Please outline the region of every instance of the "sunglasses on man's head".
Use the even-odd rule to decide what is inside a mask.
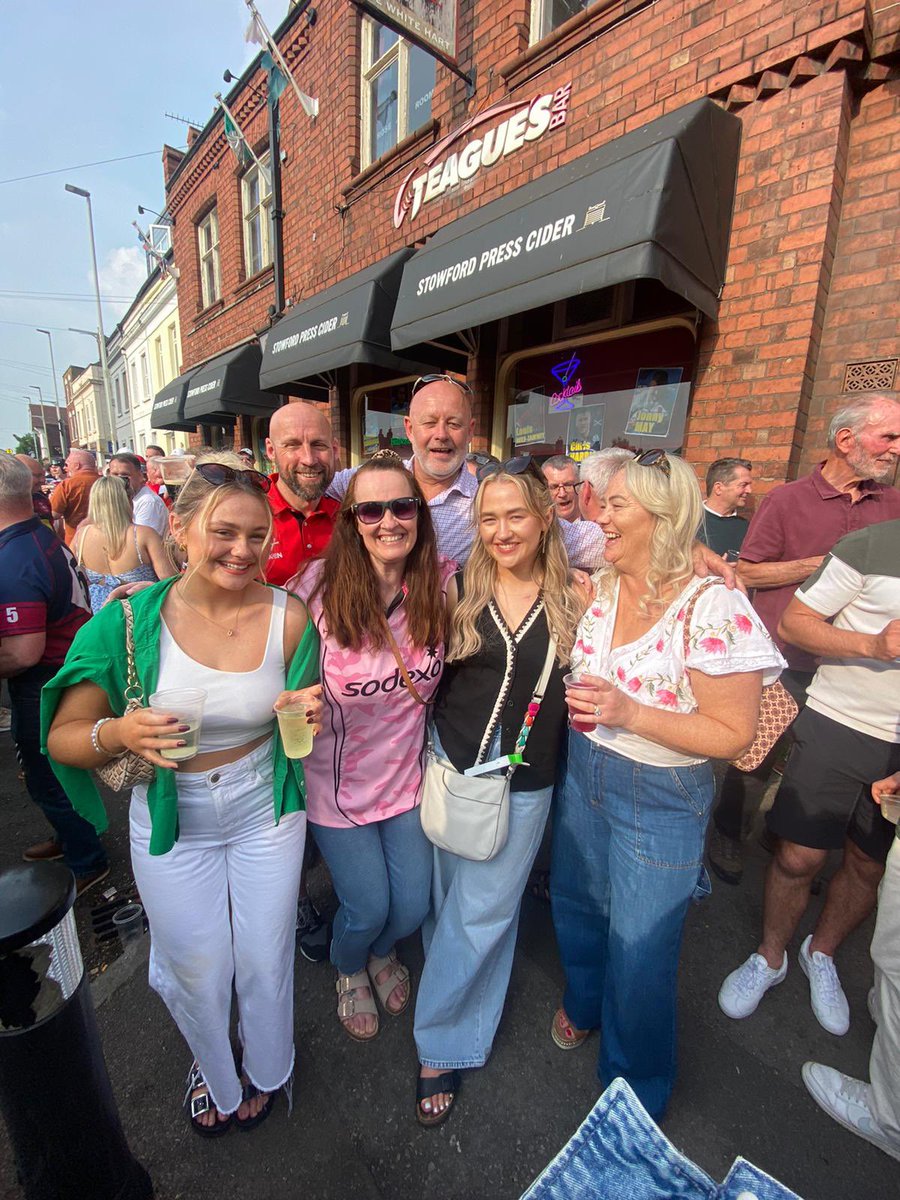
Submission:
[[[668,479],[671,473],[671,469],[668,459],[664,450],[660,449],[650,449],[636,454],[634,462],[638,465],[648,467],[655,467],[663,472]]]
[[[429,384],[437,382],[447,382],[454,385],[470,397],[474,395],[470,386],[465,382],[445,373],[432,373],[418,378],[413,385],[412,390],[412,395],[415,396],[418,390]]]
[[[491,461],[477,469],[476,478],[479,483],[501,473],[515,475],[528,473],[535,477],[546,487],[546,479],[531,455],[512,457],[504,462]]]
[[[236,483],[250,486],[264,493],[268,493],[272,485],[271,479],[265,475],[253,469],[236,469],[221,463],[210,462],[196,465],[194,469],[205,481],[213,486],[220,486],[227,483]]]
[[[386,501],[370,501],[360,502],[352,505],[350,510],[362,524],[373,525],[379,523],[383,518],[388,508],[396,519],[402,521],[411,521],[416,519],[420,505],[420,500],[416,497],[405,497]]]

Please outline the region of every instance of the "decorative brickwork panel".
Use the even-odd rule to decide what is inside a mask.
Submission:
[[[844,374],[843,391],[849,393],[893,390],[898,362],[897,358],[865,362],[848,363]]]

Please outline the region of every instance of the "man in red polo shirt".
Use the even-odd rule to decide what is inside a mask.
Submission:
[[[274,520],[273,539],[265,578],[272,584],[282,585],[296,573],[301,562],[321,556],[330,539],[339,502],[324,495],[335,473],[338,447],[327,418],[313,404],[300,401],[287,404],[273,414],[266,443],[267,456],[276,464],[277,472],[271,476],[275,485],[268,494]]]

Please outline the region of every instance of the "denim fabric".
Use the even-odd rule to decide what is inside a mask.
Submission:
[[[108,860],[105,850],[93,826],[76,812],[40,748],[40,698],[43,685],[57,673],[59,667],[51,666],[33,668],[8,680],[11,708],[11,733],[24,774],[26,788],[31,798],[42,810],[63,848],[65,863],[76,877],[87,876],[105,868]]]
[[[503,849],[491,861],[475,862],[434,848],[433,911],[423,926],[426,960],[418,993],[414,1029],[420,1064],[441,1070],[483,1066],[490,1053],[503,1008],[511,974],[522,895],[543,834],[553,789],[549,787],[531,792],[510,792],[509,838]],[[487,758],[499,753],[496,740]],[[443,752],[435,735],[435,750]]]
[[[364,970],[370,954],[385,957],[399,939],[409,936],[419,928],[429,909],[432,872],[432,847],[421,827],[419,812],[416,808],[385,820],[351,828],[312,825],[316,842],[328,866],[340,906],[334,919],[331,960],[340,973],[350,975]]]
[[[678,958],[689,900],[708,893],[708,878],[702,864],[705,834],[713,793],[713,772],[710,764],[664,768],[637,763],[593,744],[583,735],[570,730],[567,759],[559,787],[551,855],[551,899],[555,930],[567,981],[562,1005],[575,1028],[602,1028],[598,1074],[604,1086],[620,1075],[627,1080],[651,1115],[658,1118],[664,1111],[676,1077],[676,1002]]]
[[[793,1191],[739,1157],[720,1186],[681,1153],[661,1133],[624,1079],[613,1081],[567,1144],[523,1195],[520,1200],[682,1200],[801,1200]]]

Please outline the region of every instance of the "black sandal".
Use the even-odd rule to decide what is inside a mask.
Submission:
[[[276,1092],[271,1092],[268,1097],[266,1104],[253,1116],[242,1119],[235,1114],[234,1119],[237,1128],[242,1131],[248,1131],[254,1129],[266,1120],[274,1107]],[[242,1086],[242,1102],[248,1102],[261,1094],[259,1089],[249,1082]]]
[[[418,1122],[423,1126],[430,1127],[438,1125],[447,1119],[455,1103],[461,1081],[459,1070],[452,1070],[433,1078],[418,1077],[416,1093],[416,1114]],[[424,1112],[420,1102],[442,1093],[452,1095],[450,1102],[442,1112],[437,1114]]]
[[[217,1111],[210,1097],[208,1087],[199,1069],[199,1065],[195,1060],[189,1072],[187,1087],[183,1103],[188,1109],[189,1124],[197,1135],[206,1138],[213,1138],[221,1136],[228,1132],[232,1123],[232,1115],[227,1116],[223,1121],[218,1119],[211,1125],[204,1124],[198,1119],[210,1111]],[[192,1097],[192,1093],[200,1088],[207,1089],[202,1095]]]
[[[537,869],[532,872],[528,887],[529,893],[539,900],[545,903],[550,903],[550,871]]]

